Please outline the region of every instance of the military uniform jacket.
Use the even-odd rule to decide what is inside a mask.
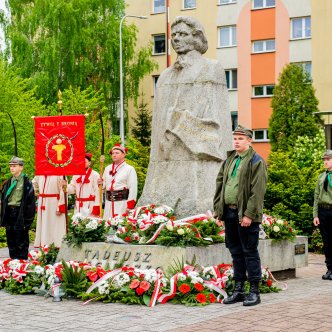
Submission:
[[[8,204],[8,198],[9,197],[5,198],[6,193],[11,184],[11,178],[5,182],[3,189],[1,193],[1,199],[0,226],[1,226],[16,230],[23,230],[30,229],[32,222],[33,222],[36,210],[34,189],[32,184],[28,177],[25,174],[24,176],[23,195],[21,203],[19,207],[19,212],[18,217],[15,223],[9,225],[5,219],[5,212],[7,208]]]
[[[238,210],[239,220],[246,216],[253,220],[253,222],[261,222],[262,218],[264,197],[266,191],[267,175],[266,165],[263,159],[251,147],[247,157],[242,161],[242,169],[239,180],[238,195],[238,200],[237,204]],[[216,192],[214,198],[214,210],[215,216],[222,221],[225,207],[224,200],[225,187],[228,179],[229,169],[236,156],[236,151],[235,150],[228,152],[228,158],[223,162],[216,181]]]

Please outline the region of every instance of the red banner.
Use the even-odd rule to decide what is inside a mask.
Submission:
[[[84,115],[70,115],[68,116],[57,116],[35,117],[35,139],[36,175],[81,175],[85,174],[85,129],[84,131],[85,120]]]

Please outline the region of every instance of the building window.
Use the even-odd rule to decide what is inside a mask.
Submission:
[[[268,130],[266,129],[260,129],[258,130],[254,130],[253,133],[253,141],[256,142],[268,142],[269,140],[268,134]]]
[[[228,90],[236,90],[237,88],[237,69],[231,69],[229,70],[225,70],[226,80]]]
[[[232,127],[233,132],[238,125],[238,112],[231,112],[231,117]]]
[[[274,85],[264,85],[260,86],[253,86],[253,97],[269,97],[273,96]]]
[[[255,53],[262,53],[271,52],[275,51],[275,40],[273,39],[269,40],[265,40],[255,41],[252,43],[252,52]]]
[[[227,47],[236,46],[237,43],[236,26],[227,26],[225,27],[221,27],[217,30],[219,30],[219,47]]]
[[[219,0],[219,4],[222,5],[230,4],[235,3],[238,1],[236,0]]]
[[[153,13],[161,13],[165,12],[165,0],[153,0]]]
[[[159,77],[159,75],[154,75],[156,76],[152,76],[153,80],[153,96],[157,95],[156,94],[156,87]]]
[[[268,8],[275,7],[275,0],[253,0],[253,9],[257,9]]]
[[[196,8],[196,0],[184,0],[183,3],[183,8],[185,9],[189,9]]]
[[[154,40],[153,53],[153,55],[161,54],[165,54],[166,50],[165,35],[166,34],[161,34],[159,35],[155,35],[153,36]]]
[[[295,18],[291,19],[291,38],[294,39],[301,39],[310,38],[311,36],[311,17],[302,17],[300,18]]]
[[[309,74],[309,75],[312,80],[312,64],[309,60],[309,62],[298,62],[294,64],[301,66],[305,72]]]

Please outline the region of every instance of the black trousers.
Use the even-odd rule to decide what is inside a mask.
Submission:
[[[318,217],[320,222],[319,227],[321,234],[323,242],[323,248],[325,256],[325,262],[328,269],[328,270],[332,270],[332,209],[324,209],[319,207],[318,210]]]
[[[229,250],[231,254],[233,262],[234,280],[243,282],[248,279],[251,282],[259,282],[261,279],[261,263],[258,250],[259,236],[259,223],[254,222],[253,221],[249,227],[242,227],[239,222],[238,213],[237,209],[226,208],[224,215],[225,231],[225,238],[226,246]]]
[[[8,244],[9,254],[10,258],[15,259],[28,259],[29,239],[29,230],[16,230],[11,227],[15,222],[18,216],[19,208],[13,208],[7,207],[5,214],[6,222],[7,225],[6,230],[7,246]]]

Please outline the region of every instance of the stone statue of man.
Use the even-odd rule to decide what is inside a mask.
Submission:
[[[218,61],[204,58],[202,55],[209,49],[203,26],[193,17],[179,16],[174,21],[171,28],[172,45],[178,56],[174,64],[162,72],[158,81],[155,95],[152,130],[151,155],[144,190],[138,205],[153,203],[165,204],[174,208],[178,217],[188,216],[199,213],[203,213],[212,208],[212,203],[215,187],[215,179],[219,170],[222,160],[226,159],[226,151],[231,149],[232,145],[231,120],[228,103],[228,94],[223,67]]]

